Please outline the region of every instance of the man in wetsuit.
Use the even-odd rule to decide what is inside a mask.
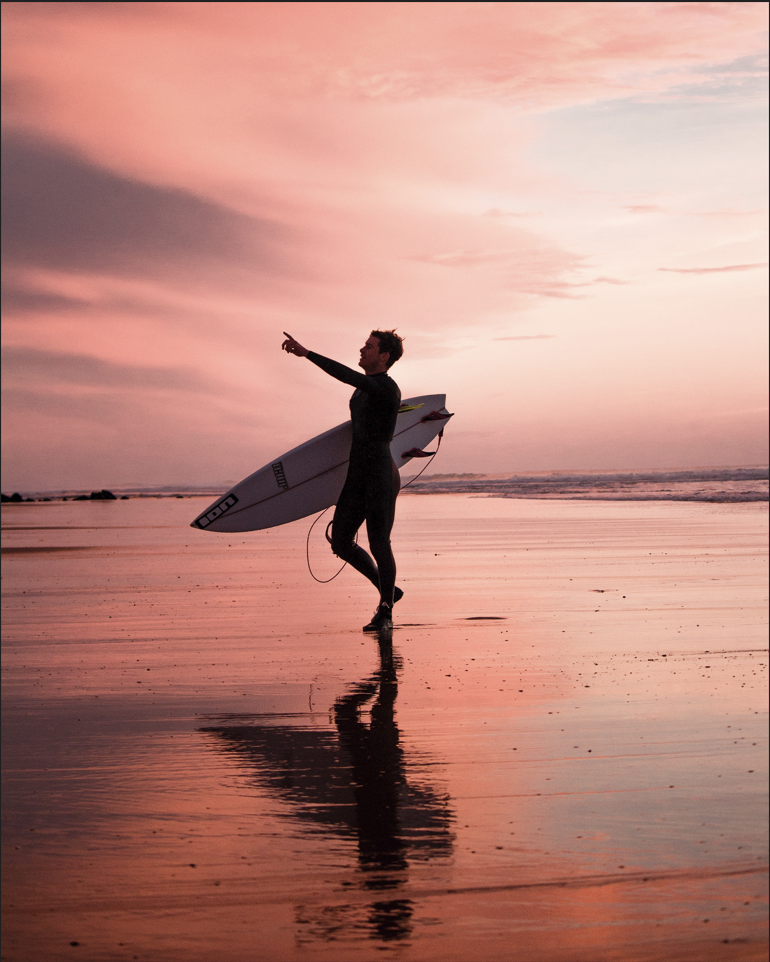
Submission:
[[[378,631],[392,627],[392,607],[404,594],[395,584],[396,568],[390,540],[400,482],[399,472],[390,454],[390,447],[401,399],[400,390],[386,372],[403,355],[402,339],[393,331],[373,331],[360,351],[359,365],[365,373],[360,373],[306,349],[287,333],[281,348],[289,353],[307,358],[331,376],[356,388],[350,400],[352,439],[347,477],[334,514],[331,543],[333,552],[369,579],[380,591],[380,604],[371,621],[363,631]],[[364,521],[373,558],[355,542],[356,532]]]

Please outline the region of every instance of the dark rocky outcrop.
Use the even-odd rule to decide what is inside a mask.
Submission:
[[[117,500],[117,497],[111,492],[103,488],[101,491],[92,491],[90,495],[80,495],[73,497],[72,501]]]
[[[65,496],[60,499],[63,501],[69,501],[119,500],[117,496],[107,489],[103,489],[100,491],[94,491],[89,495],[80,495],[70,498]],[[27,498],[22,497],[20,493],[15,492],[11,495],[1,494],[0,499],[2,503],[18,503],[40,501],[51,501],[51,497],[42,497],[37,499],[29,497]],[[129,496],[125,495],[119,499],[127,500]]]

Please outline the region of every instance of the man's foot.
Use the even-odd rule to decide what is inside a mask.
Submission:
[[[363,632],[377,632],[393,628],[392,617],[392,606],[383,603],[379,605],[370,623],[363,627]]]
[[[403,590],[396,586],[394,589],[394,604],[401,600],[404,594]]]

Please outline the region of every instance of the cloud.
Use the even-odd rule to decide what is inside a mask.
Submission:
[[[765,102],[767,97],[767,79],[768,65],[767,52],[763,52],[736,58],[728,62],[706,63],[701,65],[693,82],[680,85],[673,85],[667,95],[682,100],[689,97],[695,100],[715,102],[741,99],[745,102],[752,99],[756,102]]]
[[[658,268],[659,271],[680,273],[685,274],[702,274],[746,271],[765,267],[769,266],[767,262],[743,264],[730,265],[718,267],[676,268]]]
[[[417,261],[451,267],[464,266],[473,266],[500,262],[508,260],[518,252],[506,250],[456,250],[458,251],[440,252],[432,254],[414,255],[411,259]]]
[[[762,46],[757,34],[765,28],[764,14],[755,4],[673,4],[664,2],[613,4],[559,2],[546,4],[490,4],[442,3],[411,5],[407,28],[399,4],[306,5],[301,27],[266,10],[255,18],[279,48],[292,56],[292,42],[302,36],[303,53],[316,53],[297,79],[313,72],[313,81],[332,96],[395,100],[423,97],[498,98],[529,108],[633,92],[659,93],[683,85],[715,84],[713,72],[703,73],[699,66],[754,53]],[[336,70],[327,69],[332,59]]]
[[[221,383],[189,367],[177,367],[147,366],[114,362],[90,355],[78,353],[62,353],[23,347],[6,347],[2,353],[3,377],[6,382],[16,382],[29,386],[42,384],[49,388],[53,385],[67,385],[85,388],[134,389],[144,391],[180,391],[210,394],[220,394],[224,387]]]
[[[688,212],[690,216],[714,218],[753,217],[761,216],[766,219],[767,215],[767,210],[762,208],[747,210],[721,210]]]
[[[532,233],[521,232],[516,236],[517,244],[516,248],[482,249],[462,249],[411,256],[410,260],[448,268],[487,268],[494,269],[505,289],[516,293],[559,298],[578,298],[583,296],[575,291],[588,285],[583,282],[567,281],[566,276],[582,268],[584,259],[580,256],[558,248]]]
[[[557,337],[554,335],[548,335],[541,334],[537,335],[506,336],[493,338],[494,341],[522,341],[546,339],[551,339]]]
[[[307,96],[320,100],[396,102],[429,98],[491,99],[512,103],[527,110],[629,94],[660,94],[674,88],[707,86],[743,83],[763,68],[754,58],[763,48],[762,32],[767,28],[764,3],[589,3],[555,2],[547,4],[399,3],[305,3],[301,7],[275,3],[66,3],[3,3],[8,68],[24,70],[16,56],[17,49],[49,52],[58,45],[73,83],[94,67],[133,74],[141,57],[142,70],[166,80],[171,50],[175,71],[187,73],[197,96],[205,85],[221,82],[223,60],[232,74],[231,99],[241,107],[248,81],[258,74],[261,88],[273,95]],[[98,58],[93,56],[94,39],[101,41]]]
[[[498,218],[528,218],[538,216],[543,213],[540,211],[533,211],[519,212],[496,208],[492,208],[485,211],[482,216]]]
[[[3,258],[5,264],[82,272],[98,271],[127,276],[175,274],[191,278],[205,266],[212,274],[214,267],[231,276],[234,265],[251,272],[286,273],[289,262],[285,251],[292,232],[276,222],[249,217],[178,188],[165,188],[119,175],[82,158],[56,144],[11,132],[4,135],[2,150],[3,180],[2,206]]]
[[[592,283],[604,283],[614,285],[626,285],[630,283],[630,282],[611,277],[601,276],[593,279]]]
[[[28,287],[9,281],[3,281],[2,286],[1,299],[3,316],[7,318],[13,316],[28,314],[49,313],[68,313],[76,311],[82,311],[90,306],[87,301],[43,290]]]
[[[663,212],[663,208],[654,204],[641,204],[639,205],[625,205],[622,209],[626,210],[633,213],[650,213]]]

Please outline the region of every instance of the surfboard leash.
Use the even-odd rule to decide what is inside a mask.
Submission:
[[[315,576],[310,563],[309,552],[309,544],[312,531],[316,524],[330,508],[326,508],[314,520],[308,532],[306,543],[306,556],[308,569],[311,577],[319,583],[324,584],[328,583],[335,579],[344,569],[348,562],[343,563],[342,567],[329,579],[320,579]],[[331,544],[331,540],[329,536],[329,528],[333,522],[329,522],[326,529],[325,536],[327,541]],[[357,545],[357,533],[356,531],[355,542]]]
[[[443,427],[438,436],[438,441],[436,451],[432,453],[430,459],[419,473],[406,484],[402,487],[407,487],[414,483],[425,471],[429,467],[436,456],[438,454],[443,436]]]
[[[317,523],[330,508],[325,508],[314,520],[308,532],[306,543],[306,559],[309,572],[315,581],[322,584],[330,583],[346,568],[347,562],[343,563],[340,569],[329,579],[319,579],[314,573],[311,566],[309,555],[309,544],[312,531]],[[430,465],[436,456],[438,454],[443,436],[443,427],[438,436],[438,441],[436,449],[421,471],[405,485],[403,487],[407,487],[414,483],[425,471]],[[327,526],[325,534],[326,539],[331,545],[331,540],[329,536],[329,529],[334,521],[331,521]],[[355,543],[358,544],[358,533],[356,532],[355,539]]]

